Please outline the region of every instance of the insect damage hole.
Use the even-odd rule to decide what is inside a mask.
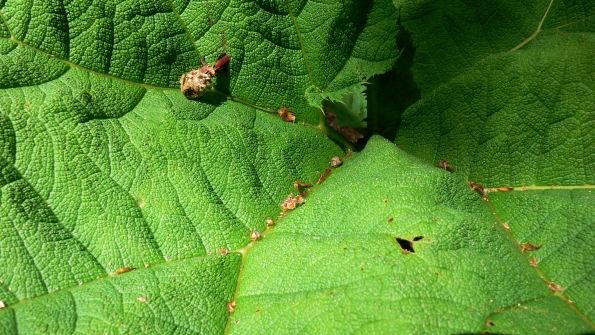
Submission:
[[[412,239],[413,240],[402,239],[398,237],[395,237],[395,238],[397,242],[400,246],[404,253],[411,252],[411,253],[415,253],[414,246],[414,242],[418,241],[424,238],[422,237],[424,236],[417,236]]]

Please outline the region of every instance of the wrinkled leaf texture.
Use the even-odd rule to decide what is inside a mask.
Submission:
[[[0,3],[0,118],[0,300],[8,306],[0,310],[1,334],[56,333],[396,333],[586,333],[595,331],[595,282],[590,278],[595,260],[593,244],[595,164],[593,48],[595,5],[592,1],[393,1],[136,1],[120,2],[6,0]],[[266,230],[265,217],[276,217],[295,180],[314,183],[342,149],[325,136],[315,98],[337,98],[360,89],[365,78],[388,70],[400,53],[395,44],[397,29],[409,32],[414,46],[413,83],[421,90],[421,99],[405,111],[394,144],[374,136],[363,151],[352,156],[306,198],[307,202]],[[231,55],[228,76],[218,77],[217,90],[198,101],[187,101],[177,89],[180,74],[200,66],[202,56],[211,64],[224,53]],[[515,191],[490,193],[485,201],[466,184],[469,180],[490,187],[511,186]],[[283,123],[274,111],[287,106],[297,117],[297,124]],[[453,174],[435,167],[444,158],[456,168]],[[249,244],[250,230],[263,231],[261,242]],[[522,250],[526,242],[541,248],[532,251]],[[235,299],[235,311],[231,316],[226,305]],[[403,249],[403,241],[411,241],[410,250]]]

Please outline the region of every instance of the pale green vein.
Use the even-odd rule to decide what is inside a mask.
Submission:
[[[285,2],[289,12],[289,14],[293,22],[299,42],[302,53],[304,60],[309,79],[311,84],[314,84],[311,73],[307,56],[304,47],[304,45],[298,23],[297,24],[297,19],[293,13],[291,9],[291,7],[288,1],[289,0],[285,0]]]
[[[173,13],[175,14],[183,28],[185,32],[192,44],[199,58],[201,58],[201,55],[196,44],[196,42],[193,38],[191,34],[183,20],[171,1],[172,0],[168,0],[168,4],[169,4],[171,8]]]
[[[534,33],[519,44],[510,50],[510,52],[516,51],[528,43],[532,40],[541,32],[541,28],[545,20],[554,1],[555,0],[551,0],[549,5],[538,26],[535,32]]]

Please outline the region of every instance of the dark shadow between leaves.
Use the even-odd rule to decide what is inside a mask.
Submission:
[[[397,24],[400,28],[396,38],[395,45],[400,51],[400,56],[395,63],[392,70],[384,74],[375,76],[369,79],[370,84],[367,85],[368,107],[368,127],[374,134],[379,134],[392,142],[395,138],[400,125],[402,114],[409,106],[420,100],[421,96],[420,91],[414,80],[412,70],[416,48],[415,49],[411,35],[400,23],[400,15]]]

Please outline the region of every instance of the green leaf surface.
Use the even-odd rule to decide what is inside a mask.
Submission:
[[[399,9],[401,27],[411,33],[416,52],[413,70],[416,81],[424,95],[471,69],[479,62],[496,54],[518,49],[530,43],[543,32],[555,33],[568,32],[595,32],[595,23],[593,18],[595,7],[592,0],[576,1],[533,0],[521,2],[508,0],[482,1],[461,1],[433,0],[427,1],[393,0],[394,5]]]
[[[447,160],[469,180],[481,183],[485,186],[570,185],[595,184],[595,132],[592,127],[595,119],[595,79],[591,74],[595,69],[594,55],[591,51],[595,46],[595,34],[567,34],[563,36],[552,35],[540,37],[519,51],[496,54],[478,63],[471,69],[438,88],[408,109],[405,113],[395,142],[401,148],[436,164],[441,160]]]
[[[7,0],[0,3],[0,124],[0,188],[0,300],[4,307],[0,312],[1,333],[148,333],[220,333],[227,323],[227,302],[233,298],[241,259],[237,253],[215,257],[221,250],[239,250],[250,242],[251,229],[264,230],[266,216],[276,217],[295,180],[314,183],[333,157],[343,152],[315,126],[284,123],[278,116],[265,113],[287,106],[303,121],[317,125],[320,111],[309,106],[305,98],[306,87],[314,86],[329,93],[354,90],[367,77],[383,71],[399,56],[396,50],[383,42],[384,35],[396,35],[396,12],[388,1],[369,4],[353,1],[343,3],[210,1],[76,1],[60,2]],[[220,94],[208,94],[199,102],[186,100],[178,90],[181,73],[201,66],[201,56],[211,63],[224,53],[231,55],[230,69],[219,84]],[[126,268],[138,268],[131,273],[117,274]]]
[[[573,334],[592,330],[594,325],[548,288],[546,283],[529,263],[515,241],[499,223],[486,203],[455,175],[428,165],[410,156],[379,137],[373,137],[364,151],[351,158],[309,197],[305,206],[295,211],[250,251],[241,280],[230,332],[239,334],[254,333],[274,327],[277,333],[424,333],[432,334],[475,333],[490,329],[501,323],[505,333],[548,333],[552,324],[558,325],[558,332]],[[396,238],[411,241],[413,251],[405,252]],[[591,304],[587,297],[577,297],[587,305]]]
[[[250,230],[264,228],[264,218],[278,213],[279,205],[290,191],[294,180],[313,181],[332,156],[341,153],[337,147],[316,130],[284,122],[276,117],[233,102],[225,102],[217,106],[188,101],[178,92],[150,90],[72,68],[58,80],[33,87],[3,90],[0,95],[6,132],[2,135],[2,224],[5,238],[3,242],[2,285],[19,301],[90,281],[125,267],[136,267],[205,255],[224,249],[238,249],[247,243]]]
[[[0,328],[2,334],[54,334],[77,333],[82,334],[105,333],[156,334],[182,333],[187,334],[214,334],[223,332],[228,313],[226,305],[233,298],[241,258],[239,254],[224,256],[214,256],[189,259],[137,270],[116,276],[95,281],[91,283],[50,294],[34,300],[17,304],[7,311],[0,312]]]
[[[593,215],[595,183],[594,87],[595,7],[592,1],[409,1],[207,0],[91,1],[4,0],[0,2],[0,334],[418,333],[577,334],[595,332]],[[343,167],[329,171],[331,158],[344,155],[335,133],[322,124],[322,102],[361,94],[368,79],[365,107],[371,131],[396,134],[395,144],[373,136],[364,151],[346,157]],[[229,68],[220,72],[213,90],[196,101],[187,100],[178,89],[181,74],[202,66],[201,57],[211,64],[224,54],[230,55]],[[283,200],[296,191],[295,181],[314,184],[297,210],[279,215]],[[282,122],[275,110],[286,106],[297,116],[297,123]],[[345,115],[353,125],[361,125],[366,115],[359,106]],[[481,183],[489,191],[484,200],[467,182]],[[435,167],[442,159],[450,160],[454,174]],[[260,241],[252,242],[253,230],[261,231]],[[387,77],[369,78],[393,68]],[[266,218],[274,218],[276,225],[268,228]]]
[[[529,242],[542,248],[534,251],[525,251],[532,258],[536,258],[538,268],[544,278],[562,287],[564,296],[574,302],[575,308],[581,311],[590,320],[595,320],[595,282],[591,275],[595,269],[595,249],[592,242],[595,237],[595,203],[594,188],[558,188],[530,189],[520,192],[490,194],[490,200],[503,222],[507,223],[514,238],[521,244]]]
[[[333,112],[337,117],[339,127],[340,126],[348,126],[356,128],[365,128],[367,125],[366,121],[362,121],[367,117],[367,103],[366,99],[365,88],[361,86],[361,88],[352,93],[343,95],[342,99],[338,101],[323,100],[323,106],[325,113]]]
[[[63,74],[66,64],[130,81],[163,88],[178,88],[181,74],[201,66],[201,56],[213,64],[224,52],[230,55],[230,79],[226,89],[236,98],[273,111],[285,106],[297,115],[299,120],[315,124],[318,120],[318,111],[310,107],[303,94],[312,84],[329,95],[341,96],[362,84],[364,78],[386,71],[398,56],[398,52],[384,40],[385,36],[396,36],[396,11],[387,0],[375,2],[347,1],[342,2],[282,1],[157,1],[129,1],[123,2],[87,1],[57,2],[6,0],[0,10],[4,22],[2,48],[2,62],[13,68],[8,70],[15,74],[24,73],[24,78],[7,80],[3,87],[39,84]],[[35,60],[27,65],[13,65],[23,61],[21,54]],[[41,71],[40,75],[27,74],[28,70]]]

